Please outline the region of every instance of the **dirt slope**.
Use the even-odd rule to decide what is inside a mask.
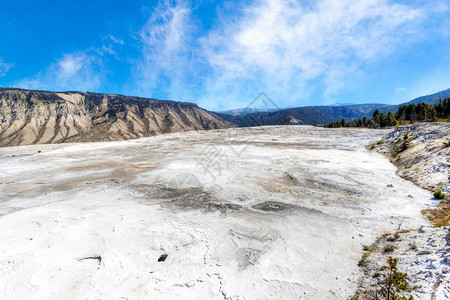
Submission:
[[[225,128],[230,124],[191,103],[176,102],[125,96],[77,92],[66,92],[60,93],[14,89],[0,89],[0,146],[9,146],[71,142],[113,141],[130,139],[172,132]]]

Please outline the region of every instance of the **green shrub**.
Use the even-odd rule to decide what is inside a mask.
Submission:
[[[366,261],[370,254],[370,252],[364,252],[361,259],[358,263],[359,266],[362,266],[366,264]]]
[[[361,259],[358,263],[359,266],[364,266],[366,263],[366,261],[372,251],[373,252],[375,250],[375,246],[377,242],[378,244],[378,239],[375,243],[369,246],[365,245],[363,245],[363,249],[365,252],[363,254]]]
[[[387,265],[381,267],[379,272],[376,272],[377,278],[379,278],[378,283],[373,290],[366,290],[359,294],[351,298],[351,299],[388,300],[412,300],[414,299],[412,295],[407,295],[406,291],[408,290],[409,284],[407,280],[407,273],[399,272],[397,267],[398,259],[396,258],[389,257],[387,261]],[[359,295],[363,298],[358,297]]]
[[[407,297],[400,294],[405,291],[406,291],[409,285],[406,279],[407,277],[407,273],[403,273],[398,271],[397,267],[398,259],[396,258],[389,257],[387,261],[387,265],[383,266],[380,270],[384,272],[382,275],[383,279],[381,283],[380,287],[376,292],[383,297],[388,300],[402,300],[413,299],[413,296]]]
[[[411,143],[412,137],[410,137],[410,135],[409,131],[408,131],[404,133],[401,143],[399,147],[398,152],[402,152],[406,150],[411,147]]]
[[[363,245],[363,250],[365,251],[372,252],[374,250],[373,246],[371,246]]]
[[[441,191],[443,190],[438,190],[433,193],[435,194],[433,194],[436,199],[443,199],[445,198],[445,194]]]

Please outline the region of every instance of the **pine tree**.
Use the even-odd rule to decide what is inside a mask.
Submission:
[[[389,257],[387,261],[387,265],[382,267],[380,271],[383,271],[381,285],[377,292],[379,294],[387,300],[402,300],[413,299],[413,295],[408,298],[400,294],[405,291],[406,291],[409,285],[406,279],[408,274],[406,273],[399,272],[397,267],[398,259],[396,258]]]

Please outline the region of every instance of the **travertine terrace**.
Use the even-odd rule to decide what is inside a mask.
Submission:
[[[0,148],[0,292],[2,299],[59,299],[63,298],[108,299],[180,298],[193,299],[343,299],[354,292],[360,272],[357,263],[361,257],[363,244],[369,244],[382,232],[399,229],[416,228],[426,223],[420,213],[421,209],[434,205],[431,193],[396,175],[396,168],[384,155],[366,150],[364,146],[376,142],[387,134],[387,130],[325,129],[304,126],[286,126],[176,133],[121,142],[78,144],[41,145]]]

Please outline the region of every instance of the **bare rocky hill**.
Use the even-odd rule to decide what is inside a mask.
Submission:
[[[113,141],[130,139],[172,132],[195,130],[216,129],[229,127],[229,123],[223,120],[192,103],[177,102],[116,95],[112,95],[83,92],[61,92],[61,93],[15,89],[0,89],[0,146],[8,146],[70,142]]]

